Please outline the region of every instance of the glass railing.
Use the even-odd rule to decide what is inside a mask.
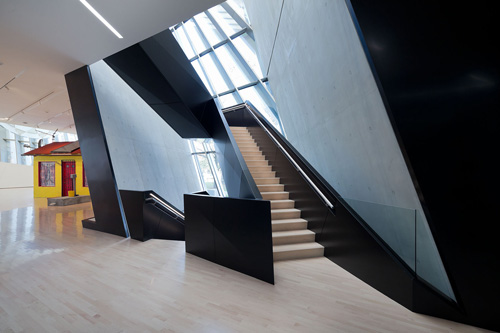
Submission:
[[[454,294],[430,230],[423,214],[417,210],[391,206],[351,199],[343,198],[346,202],[364,221],[415,274],[417,278],[424,281],[452,300],[457,301]]]

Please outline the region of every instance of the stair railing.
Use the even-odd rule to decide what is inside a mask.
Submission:
[[[280,143],[276,138],[259,119],[256,115],[252,105],[247,102],[246,105],[247,109],[259,125],[267,134],[271,138],[275,144],[282,152],[292,164],[297,171],[299,172],[309,185],[318,195],[325,204],[327,206],[334,211],[334,205],[330,201],[323,193],[315,184],[306,173],[299,165],[295,160]]]
[[[154,192],[150,192],[148,193],[149,197],[145,200],[151,199],[156,203],[160,205],[163,209],[167,210],[170,213],[176,218],[181,220],[184,221],[185,217],[183,214],[174,208],[166,202]]]

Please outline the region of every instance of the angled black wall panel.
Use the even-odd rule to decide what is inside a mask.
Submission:
[[[65,75],[66,82],[77,132],[79,139],[83,159],[95,216],[95,223],[88,222],[84,223],[85,227],[121,236],[128,237],[128,230],[121,205],[121,201],[117,187],[115,178],[103,129],[98,105],[96,100],[89,67],[85,66]]]
[[[261,198],[260,193],[233,138],[226,121],[199,77],[170,31],[166,30],[107,58],[103,60],[125,81],[183,138],[214,138],[218,160],[220,164],[229,197],[250,198]]]
[[[143,98],[146,103],[158,113],[180,136],[185,138],[202,137],[210,137],[202,125],[189,108],[179,97],[170,83],[158,69],[156,65],[152,62],[149,56],[138,43],[109,57],[104,60],[109,66]],[[159,55],[165,57],[169,54],[165,52]]]
[[[271,220],[270,202],[262,200],[224,198],[201,195],[189,195],[184,195],[185,203],[185,230],[186,252],[193,254],[213,262],[270,283],[274,284],[274,277]]]
[[[413,179],[418,192],[457,298],[464,311],[459,321],[500,331],[497,302],[500,297],[500,274],[499,261],[500,245],[493,221],[498,220],[496,207],[500,199],[499,184],[499,166],[496,155],[500,124],[500,69],[500,54],[497,47],[498,21],[496,12],[483,4],[475,5],[464,2],[426,1],[407,1],[397,2],[358,0],[350,0],[352,13],[383,97],[408,165],[413,173]],[[417,302],[420,308],[430,301],[424,297]]]

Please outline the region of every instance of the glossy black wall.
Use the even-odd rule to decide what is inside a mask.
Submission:
[[[308,221],[308,228],[316,233],[316,241],[325,247],[325,256],[365,282],[411,310],[458,321],[463,321],[463,314],[459,306],[444,297],[432,287],[419,280],[415,274],[363,220],[308,162],[281,134],[277,132],[255,108],[247,102],[260,122],[275,138],[314,184],[333,205],[333,209],[328,207],[286,156],[243,105],[238,109],[224,112],[228,122],[233,126],[246,126],[282,181],[286,184],[285,190],[290,192],[290,198],[296,201],[296,207],[302,210],[302,217]]]
[[[496,158],[497,144],[499,140],[499,110],[500,56],[496,42],[498,34],[498,16],[489,4],[439,1],[384,1],[350,0],[351,12],[370,61],[391,120],[411,171],[437,245],[460,304],[464,312],[461,321],[495,330],[500,330],[497,301],[500,297],[499,235],[494,230],[497,213],[496,206],[499,201],[499,166]],[[416,301],[416,310],[425,308],[427,300]]]
[[[150,239],[184,240],[184,225],[183,220],[178,217],[167,212],[160,207],[151,199],[149,194],[152,193],[156,196],[161,198],[165,202],[172,207],[174,206],[152,191],[142,191],[120,190],[120,195],[123,205],[131,238],[140,241],[146,241]]]
[[[89,67],[85,66],[65,75],[66,82],[77,132],[83,157],[96,223],[88,222],[82,223],[85,227],[121,236],[128,237],[128,230],[125,220],[107,145],[98,105],[95,94]]]
[[[185,230],[186,252],[273,284],[274,280],[272,239],[270,201],[214,197],[202,195],[185,195]]]

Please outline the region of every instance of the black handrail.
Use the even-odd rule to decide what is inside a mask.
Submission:
[[[152,201],[156,204],[158,204],[163,211],[168,214],[172,217],[183,222],[185,219],[185,217],[183,213],[174,207],[170,204],[164,199],[155,192],[153,191],[148,191],[146,192],[145,193],[145,201],[148,202]]]
[[[276,130],[260,112],[248,101],[223,110],[224,113],[234,112],[245,108],[252,116],[257,123],[266,133],[272,139],[281,144],[278,146],[288,160],[295,166],[300,167],[297,170],[308,184],[318,195],[321,200],[335,216],[337,203],[348,211],[353,218],[372,236],[375,241],[379,244],[400,264],[413,276],[417,276],[415,272],[373,229],[342,197],[338,192],[334,190],[322,176],[316,171],[312,165],[305,160],[302,156],[284,136]],[[329,202],[331,206],[326,203]]]

